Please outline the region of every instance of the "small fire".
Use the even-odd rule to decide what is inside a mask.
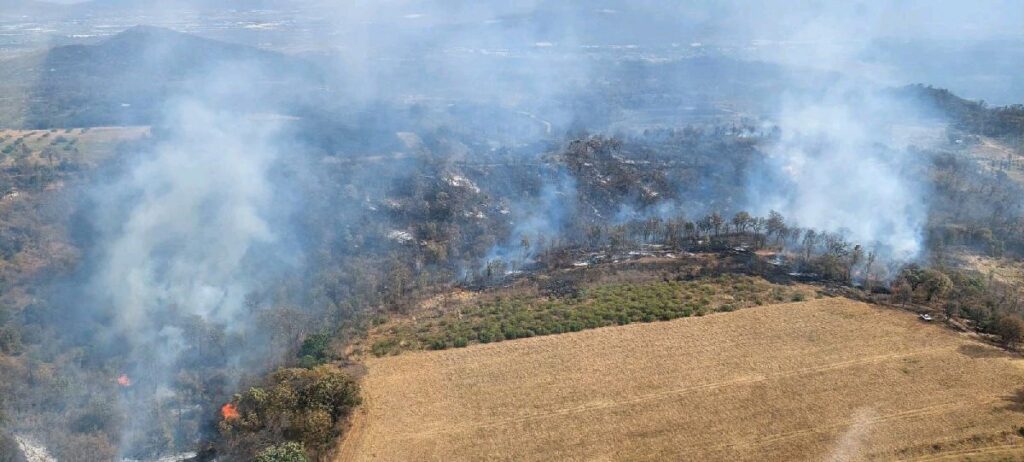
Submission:
[[[117,378],[117,382],[119,386],[124,387],[129,387],[133,384],[130,378],[127,374],[122,374]]]
[[[227,403],[222,406],[221,411],[222,416],[224,420],[229,420],[238,419],[240,416],[238,411],[235,405],[231,403]]]

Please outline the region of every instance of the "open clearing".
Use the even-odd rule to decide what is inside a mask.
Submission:
[[[25,147],[25,152],[34,157],[37,163],[47,162],[52,163],[54,159],[45,159],[44,150],[52,150],[56,159],[67,158],[75,162],[94,163],[105,159],[114,153],[120,143],[145,137],[150,134],[150,127],[141,126],[74,128],[43,130],[24,130],[0,129],[0,166],[11,163],[23,153],[21,146]]]
[[[751,460],[1024,460],[1024,439],[1016,432],[1024,423],[1024,361],[940,326],[927,324],[907,313],[875,307],[844,299],[830,298],[647,324],[637,324],[447,350],[367,359],[368,372],[363,381],[364,400],[337,460]]]

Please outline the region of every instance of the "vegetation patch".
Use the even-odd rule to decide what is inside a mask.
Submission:
[[[334,439],[340,435],[347,416],[360,402],[358,386],[352,377],[333,365],[322,365],[312,369],[294,368],[277,370],[262,386],[252,388],[238,395],[221,409],[220,433],[224,438],[225,450],[250,460],[254,451],[256,461],[307,461],[307,454],[317,458],[326,453]]]
[[[631,323],[662,321],[723,311],[730,311],[751,306],[803,300],[814,294],[806,288],[773,284],[761,278],[743,275],[723,275],[687,281],[656,281],[599,285],[578,291],[573,297],[547,298],[528,295],[498,297],[448,310],[439,315],[383,326],[372,342],[371,352],[379,357],[411,349],[426,349],[437,350],[483,343],[563,333]]]

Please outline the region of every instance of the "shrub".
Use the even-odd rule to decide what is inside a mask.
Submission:
[[[331,338],[329,334],[325,333],[319,333],[310,335],[304,340],[298,353],[299,358],[311,357],[316,360],[322,361],[327,358],[327,352]]]
[[[306,355],[300,358],[298,365],[303,368],[310,369],[320,365],[324,364],[324,361],[315,357]]]
[[[310,462],[301,443],[288,442],[269,447],[257,454],[254,462]]]
[[[380,340],[374,343],[371,348],[373,354],[379,357],[397,353],[399,350],[399,341],[394,338],[385,338],[387,339]]]
[[[553,299],[528,296],[506,297],[497,296],[492,301],[461,308],[458,315],[446,314],[436,318],[429,318],[403,329],[391,328],[388,334],[389,340],[375,343],[372,351],[379,356],[400,351],[394,342],[402,338],[412,338],[420,348],[439,349],[464,346],[473,341],[483,343],[576,331],[593,328],[642,322],[662,321],[720,311],[729,311],[772,301],[802,300],[807,296],[790,288],[775,285],[758,278],[747,276],[722,276],[694,281],[663,281],[611,284],[577,290],[576,297]]]
[[[239,416],[220,421],[221,434],[225,437],[226,453],[238,456],[245,455],[232,453],[260,446],[260,442],[269,440],[274,443],[299,440],[307,450],[321,452],[340,435],[344,420],[354,407],[360,403],[358,387],[354,379],[334,365],[323,365],[310,369],[293,368],[278,370],[272,374],[263,386],[252,388],[232,401]],[[270,454],[290,454],[296,451],[279,452]],[[239,459],[252,460],[248,457],[235,457]],[[264,459],[269,460],[294,460],[290,459]]]
[[[1015,348],[1020,345],[1024,337],[1024,323],[1020,320],[1009,315],[1004,315],[995,320],[993,328],[994,333],[998,335],[1006,347],[1011,348]]]

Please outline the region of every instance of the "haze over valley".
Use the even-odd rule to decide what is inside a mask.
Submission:
[[[545,1],[107,0],[69,1],[0,0],[0,462],[105,461],[564,460],[1016,460],[1024,457],[1020,348],[1024,329],[1024,10],[1016,1],[766,2]]]

